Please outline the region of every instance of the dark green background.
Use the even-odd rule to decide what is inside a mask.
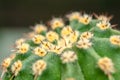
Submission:
[[[9,51],[11,50],[15,40],[23,36],[22,35],[22,34],[29,31],[31,29],[27,29],[30,27],[28,26],[33,26],[33,25],[42,21],[45,23],[53,17],[63,17],[64,15],[73,11],[83,11],[88,13],[92,13],[94,12],[98,14],[106,13],[110,15],[114,15],[114,17],[112,21],[110,22],[113,24],[118,24],[117,29],[118,28],[119,28],[118,26],[120,26],[120,1],[118,0],[0,0],[0,62],[1,64],[1,60],[7,56],[8,54],[13,53]]]

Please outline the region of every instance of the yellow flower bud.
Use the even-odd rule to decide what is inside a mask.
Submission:
[[[12,59],[11,58],[7,58],[3,60],[2,65],[3,69],[7,69],[8,68],[10,64]]]
[[[114,45],[120,45],[120,36],[118,35],[114,35],[110,37],[110,42]]]
[[[40,33],[43,31],[47,31],[47,27],[45,25],[41,24],[37,24],[34,28],[34,32],[39,34]]]
[[[43,60],[39,60],[35,62],[32,67],[33,73],[35,75],[41,75],[44,70],[46,69],[47,63]]]
[[[35,44],[39,44],[46,38],[44,36],[40,35],[35,35],[32,39]]]
[[[64,63],[75,62],[73,61],[77,60],[77,55],[72,51],[64,51],[66,52],[62,53],[61,58],[62,62]]]
[[[93,34],[90,32],[83,32],[80,37],[80,39],[89,39],[93,37]]]
[[[42,57],[46,55],[47,53],[45,50],[45,49],[38,47],[37,46],[34,50],[34,53],[39,56]]]
[[[25,39],[22,38],[17,40],[16,41],[15,43],[17,46],[20,45],[25,42]]]
[[[84,14],[84,15],[80,17],[79,22],[85,24],[85,25],[89,24],[92,18],[92,17],[86,14]]]
[[[110,75],[110,74],[115,72],[114,65],[112,61],[112,60],[107,57],[103,57],[105,58],[101,58],[98,62],[98,65],[101,70],[103,70],[106,75]]]
[[[89,40],[85,39],[80,39],[77,43],[77,47],[80,48],[86,49],[91,47],[92,45],[92,44]]]
[[[16,61],[12,66],[11,68],[12,74],[13,72],[16,77],[17,75],[22,68],[22,62],[20,60]]]
[[[59,36],[56,32],[50,31],[46,34],[46,39],[50,42],[52,42],[59,39]]]
[[[28,52],[29,48],[29,44],[25,43],[20,44],[22,45],[17,46],[18,51],[17,52],[22,54],[26,54],[24,53]]]
[[[54,18],[50,23],[53,30],[59,27],[63,27],[64,25],[64,23],[62,19],[60,18]]]
[[[101,29],[101,30],[105,30],[109,28],[110,28],[111,24],[109,22],[105,21],[100,21],[102,22],[97,23],[97,27]]]
[[[61,36],[63,37],[66,37],[70,35],[73,31],[71,27],[69,26],[67,26],[63,28],[61,32]]]
[[[67,16],[70,21],[75,20],[79,20],[81,15],[79,12],[72,12],[71,14],[67,15]]]

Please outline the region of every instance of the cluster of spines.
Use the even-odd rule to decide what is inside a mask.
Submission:
[[[25,54],[30,50],[31,51],[32,49],[32,53],[41,57],[43,57],[49,53],[47,52],[53,52],[60,56],[63,64],[71,62],[75,62],[73,61],[77,60],[77,56],[75,52],[76,51],[70,50],[73,46],[77,46],[79,48],[85,49],[85,50],[89,49],[92,45],[91,39],[94,35],[92,32],[88,31],[82,33],[79,31],[75,30],[69,25],[66,26],[63,21],[62,18],[54,18],[50,23],[52,30],[51,30],[47,32],[47,27],[43,24],[38,24],[33,28],[33,32],[31,32],[28,34],[29,38],[28,40],[30,40],[38,47],[32,47],[28,42],[27,44],[27,40],[22,38],[16,41],[16,47],[15,51],[16,53]],[[100,57],[97,62],[99,67],[106,75],[111,76],[112,73],[114,73],[114,65],[111,59],[107,57],[102,58]],[[78,20],[81,24],[88,25],[91,21],[93,16],[85,14],[81,14],[78,12],[74,12],[68,15],[67,16],[70,21],[74,20]],[[41,73],[46,69],[47,63],[43,60],[41,59],[37,61],[33,64],[32,71],[33,69],[33,75],[35,75],[35,80],[36,78],[36,76],[43,74]],[[96,25],[101,31],[105,30],[109,28],[111,28],[112,25],[109,23],[110,19],[102,15],[103,16],[97,16],[97,17],[99,21]],[[16,76],[17,76],[22,68],[22,61],[19,60],[13,63],[11,67],[11,71],[15,77]],[[7,68],[10,66],[11,62],[14,58],[10,58],[10,57],[4,60],[2,64],[3,70],[5,72],[7,72]],[[110,37],[110,40],[111,44],[116,45],[120,45],[120,36],[116,35],[114,35]],[[59,29],[60,32],[58,34],[56,30],[57,29]],[[41,34],[44,33],[46,34]],[[68,78],[67,80],[69,80]]]

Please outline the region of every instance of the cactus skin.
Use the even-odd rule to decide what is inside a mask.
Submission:
[[[78,12],[74,12],[66,16],[69,18],[69,25],[65,25],[62,19],[60,18],[54,18],[50,23],[51,28],[52,26],[51,34],[48,32],[44,24],[37,25],[33,28],[33,32],[29,33],[28,38],[21,39],[16,42],[15,54],[5,59],[2,64],[3,70],[3,75],[1,75],[2,80],[120,80],[120,32],[116,30],[112,29],[112,25],[109,24],[110,18],[102,15],[101,16],[97,16],[97,19],[93,19],[91,15],[82,14]],[[37,36],[35,35],[40,35],[43,37]]]

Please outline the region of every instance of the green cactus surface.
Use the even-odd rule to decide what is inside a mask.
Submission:
[[[3,71],[1,77],[2,80],[120,80],[120,31],[114,29],[112,28],[116,25],[111,25],[110,21],[112,16],[108,17],[104,15],[96,15],[94,16],[83,13],[75,12],[71,12],[73,13],[66,15],[67,19],[63,19],[59,17],[58,18],[54,18],[50,21],[48,25],[45,25],[41,23],[35,25],[32,29],[34,30],[31,32],[27,33],[25,37],[18,39],[15,43],[15,47],[11,55],[5,59],[3,61],[1,65],[3,69]],[[92,17],[97,17],[95,18]],[[68,20],[66,21],[63,20]]]

